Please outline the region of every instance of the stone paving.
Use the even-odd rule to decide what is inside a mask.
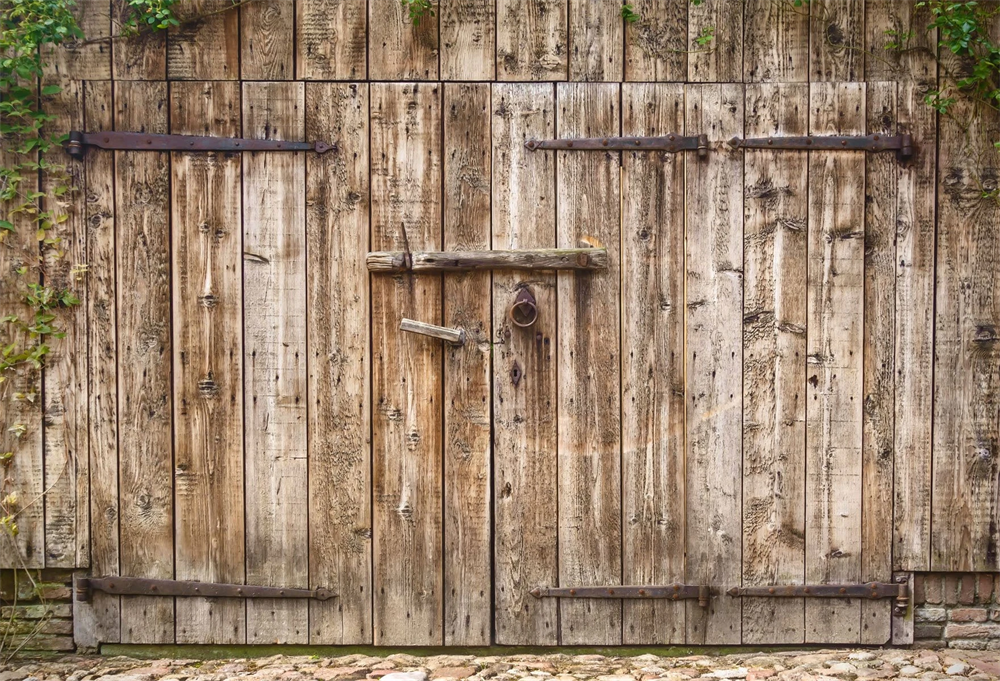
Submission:
[[[691,681],[695,679],[749,681],[853,681],[893,679],[904,681],[983,681],[1000,678],[1000,653],[989,651],[886,649],[870,650],[793,651],[665,657],[649,654],[627,657],[558,654],[497,656],[445,655],[422,657],[404,654],[375,657],[358,654],[338,657],[296,656],[201,661],[169,659],[151,661],[119,657],[75,656],[36,661],[24,660],[0,664],[0,681],[368,681],[648,681]]]

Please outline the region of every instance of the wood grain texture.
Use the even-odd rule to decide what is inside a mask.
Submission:
[[[122,575],[169,579],[174,577],[173,497],[171,328],[170,209],[170,157],[166,152],[115,152],[116,200],[116,250],[118,285],[118,393],[120,509],[121,567]],[[168,122],[166,82],[127,81],[115,87],[115,130],[166,133]],[[122,597],[122,639],[126,643],[174,643],[174,614],[171,600],[151,597]]]
[[[239,8],[240,56],[240,78],[246,80],[288,80],[294,78],[295,40],[295,22],[296,8],[295,3],[284,0],[256,0]]]
[[[70,290],[81,302],[78,306],[58,311],[56,323],[66,336],[51,344],[43,372],[43,404],[45,555],[45,566],[52,568],[86,567],[89,557],[89,515],[86,501],[89,494],[89,449],[86,436],[88,418],[87,281],[75,268],[86,262],[85,197],[82,192],[70,192],[63,196],[62,206],[53,209],[67,218],[47,231],[47,237],[59,241],[43,251],[46,283],[57,290]],[[84,123],[84,90],[82,82],[65,80],[59,93],[41,98],[44,111],[53,117],[44,130],[44,134],[57,136],[66,130],[81,130]],[[84,185],[84,162],[70,158],[61,148],[56,147],[42,157],[52,165],[64,165],[67,179],[63,180],[47,174],[41,191],[54,191],[61,183],[78,188]]]
[[[687,21],[689,0],[635,0],[632,4],[640,19],[625,24],[624,81],[685,81],[687,76]]]
[[[492,0],[444,0],[439,4],[440,20],[440,80],[466,80],[489,81],[494,79],[496,71],[496,3]]]
[[[687,33],[688,67],[687,80],[693,82],[743,82],[744,0],[704,0],[700,5],[689,5]],[[704,45],[699,45],[695,39],[712,35],[711,41]]]
[[[991,146],[1000,136],[1000,113],[961,98],[939,119],[937,189],[938,203],[937,270],[934,375],[933,472],[931,569],[959,571],[996,570],[1000,565],[1000,508],[997,504],[1000,439],[1000,291],[1000,210],[995,197],[983,197],[984,188],[995,189],[1000,172],[1000,152]],[[963,77],[962,66],[953,60],[942,66],[940,88],[954,84],[945,74]]]
[[[418,19],[415,26],[406,8],[397,0],[370,0],[368,7],[369,32],[368,39],[368,51],[369,77],[374,80],[439,80],[439,17],[427,13]]]
[[[444,545],[445,645],[490,645],[492,632],[492,542],[491,357],[491,272],[472,272],[444,277],[444,325],[465,330],[465,346],[444,347]],[[449,249],[488,250],[490,246],[491,210],[491,91],[488,83],[450,84],[444,85],[443,247]]]
[[[231,80],[240,78],[240,10],[234,8],[231,0],[191,0],[185,4],[183,14],[177,13],[182,26],[170,30],[167,45],[167,75],[170,80]]]
[[[367,0],[300,0],[296,3],[295,40],[297,78],[305,80],[343,80],[362,79],[367,76]]]
[[[438,325],[442,320],[442,275],[405,275],[372,278],[374,571],[375,575],[374,628],[376,645],[439,645],[443,644],[442,442],[442,350],[440,341],[416,338],[398,331],[399,319],[408,315]],[[372,249],[439,249],[441,244],[442,205],[441,152],[442,110],[440,85],[372,84],[371,92]]]
[[[503,81],[523,81],[564,80],[568,78],[568,0],[496,0],[497,35],[496,39],[497,79]]]
[[[621,81],[624,75],[623,66],[624,22],[621,17],[621,8],[616,3],[600,2],[575,2],[570,2],[568,15],[569,81]]]
[[[892,581],[893,500],[895,419],[896,253],[898,174],[899,161],[891,154],[868,154],[865,171],[864,274],[863,387],[861,581]],[[897,85],[893,83],[869,83],[866,89],[866,134],[893,135],[897,129]],[[883,645],[891,638],[891,601],[861,602],[861,643]]]
[[[46,49],[42,55],[48,73],[59,78],[99,80],[110,80],[112,76],[112,44],[110,39],[113,29],[111,21],[111,8],[112,0],[78,0],[71,10],[85,38],[64,40],[58,47]]]
[[[865,55],[864,0],[825,0],[809,4],[810,22],[810,82],[864,81]]]
[[[365,84],[311,84],[306,85],[306,139],[327,135],[338,139],[338,154],[307,155],[306,216],[307,252],[308,407],[309,419],[309,537],[310,587],[326,587],[339,594],[337,600],[310,603],[310,644],[372,643],[371,494],[371,387],[370,380],[369,277],[359,257],[369,246],[369,86]]]
[[[306,390],[307,386],[305,152],[256,152],[243,159],[244,433],[246,489],[247,583],[300,588],[308,587],[308,480]],[[243,131],[248,138],[303,141],[305,133],[303,83],[244,83],[242,87]],[[308,643],[308,602],[301,600],[263,599],[247,602],[247,643]]]
[[[790,2],[775,2],[771,0],[748,0],[744,14],[746,23],[743,62],[744,66],[743,81],[748,82],[807,82],[809,78],[809,59],[810,17],[806,6],[796,7]]]
[[[117,375],[117,285],[115,247],[115,229],[114,154],[89,154],[84,161],[86,212],[87,312],[88,380],[88,425],[89,471],[91,479],[89,505],[90,567],[93,574],[113,576],[119,574],[119,497]],[[120,597],[96,592],[90,604],[74,601],[74,637],[79,646],[96,646],[99,642],[120,642]],[[112,129],[114,108],[111,81],[96,81],[84,84],[85,132]]]
[[[620,201],[620,152],[587,152],[557,151],[557,243],[561,248],[585,244],[609,249],[609,269],[598,272],[559,272],[557,278],[559,378],[558,393],[559,510],[559,586],[615,585],[621,583],[621,528],[620,282]],[[618,84],[574,84],[557,85],[557,137],[588,137],[620,134],[620,94]],[[560,603],[561,644],[614,645],[622,641],[622,602],[564,598]]]
[[[933,386],[934,346],[937,117],[936,112],[923,102],[927,91],[935,87],[907,82],[899,84],[898,118],[900,132],[910,132],[919,142],[913,161],[898,168],[896,227],[895,429],[893,562],[896,570],[929,570],[931,537]]]
[[[622,416],[622,583],[634,585],[679,583],[684,581],[684,352],[684,221],[683,198],[685,155],[632,151],[622,153],[622,367],[621,390]],[[623,135],[651,136],[684,132],[684,87],[679,84],[627,84],[622,91]],[[685,604],[666,601],[626,600],[623,604],[623,643],[629,645],[685,642]]]
[[[114,80],[165,80],[167,73],[167,36],[165,32],[157,31],[130,38],[113,40],[111,44],[112,58],[112,72]],[[111,8],[112,26],[123,26],[133,15],[127,0],[111,0]]]
[[[174,279],[175,453],[177,566],[175,578],[210,582],[243,583],[245,579],[243,416],[242,247],[240,178],[243,159],[240,154],[173,153],[172,196]],[[171,133],[230,136],[241,133],[240,88],[236,82],[174,83],[171,87]],[[176,642],[241,644],[246,642],[246,604],[235,599],[176,599]]]
[[[908,82],[936,83],[938,67],[935,56],[938,39],[936,29],[928,30],[932,18],[928,7],[917,8],[917,0],[865,0],[865,77],[870,82],[896,80]]]
[[[802,584],[805,574],[805,387],[802,380],[806,369],[806,289],[808,190],[808,163],[806,153],[749,149],[745,151],[743,366],[743,586]],[[805,135],[808,129],[808,84],[769,84],[747,86],[745,134],[749,137]],[[743,598],[743,644],[803,643],[804,639],[804,602],[798,599]]]
[[[557,645],[558,641],[558,600],[531,598],[531,588],[558,584],[557,542],[557,422],[554,416],[557,386],[556,339],[556,274],[551,272],[496,271],[493,275],[493,391],[495,622],[497,644]],[[529,152],[523,145],[527,139],[555,136],[555,101],[553,84],[494,84],[492,95],[492,247],[497,248],[539,248],[556,246],[555,152]],[[532,291],[539,310],[538,321],[529,330],[511,324],[507,311],[522,288]],[[516,369],[522,375],[516,383],[510,373]]]
[[[864,211],[865,155],[847,151],[809,152],[809,174],[807,382],[806,583],[855,583],[861,579],[864,280]],[[810,135],[863,134],[865,121],[864,85],[856,83],[812,85],[810,95]],[[811,599],[806,601],[806,642],[854,643],[860,641],[860,602]]]
[[[739,584],[741,573],[741,493],[742,461],[741,424],[742,365],[741,350],[743,295],[743,158],[722,142],[743,130],[744,94],[741,85],[691,85],[686,88],[685,130],[707,134],[711,145],[707,160],[688,159],[685,164],[686,262],[686,370],[687,383],[686,436],[686,514],[687,584]],[[715,597],[705,609],[692,600],[687,603],[687,642],[691,644],[731,644],[741,641],[740,603],[737,599]]]
[[[460,272],[503,269],[539,270],[551,269],[592,270],[606,269],[608,265],[608,249],[600,248],[569,249],[470,250],[431,252],[377,251],[368,253],[365,261],[370,272]]]

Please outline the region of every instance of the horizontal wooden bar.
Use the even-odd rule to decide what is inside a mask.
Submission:
[[[400,325],[401,330],[407,332],[415,333],[443,340],[454,345],[464,345],[465,339],[465,334],[464,330],[438,326],[405,318],[403,318]]]
[[[605,248],[583,248],[575,249],[499,250],[486,251],[424,252],[385,251],[368,253],[366,260],[369,272],[435,272],[504,269],[553,270],[599,270],[608,268],[608,254]]]

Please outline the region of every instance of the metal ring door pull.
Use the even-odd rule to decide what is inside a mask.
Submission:
[[[526,328],[534,325],[537,320],[538,314],[536,301],[533,295],[529,289],[523,288],[518,294],[509,310],[509,317],[513,324],[522,328]]]

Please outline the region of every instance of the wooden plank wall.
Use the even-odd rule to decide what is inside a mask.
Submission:
[[[687,581],[719,586],[888,579],[893,570],[998,570],[999,326],[998,208],[983,196],[1000,164],[986,143],[1000,135],[994,111],[970,129],[924,105],[924,94],[956,76],[935,62],[925,14],[895,0],[827,0],[806,11],[766,0],[635,0],[640,21],[625,23],[616,4],[575,0],[444,0],[415,27],[397,0],[256,0],[226,12],[228,0],[199,0],[188,9],[209,16],[160,36],[72,45],[50,57],[57,126],[338,142],[338,152],[287,154],[94,153],[68,167],[82,182],[62,234],[73,259],[88,266],[69,334],[42,373],[21,376],[11,414],[29,427],[8,474],[27,495],[50,494],[20,514],[16,545],[0,553],[0,567],[86,567],[95,573],[332,588],[340,598],[322,604],[101,597],[76,609],[79,642],[358,643],[401,645],[885,642],[888,605],[714,598],[711,605],[535,600],[533,586]],[[613,267],[599,274],[494,273],[369,277],[362,256],[369,248],[548,248],[583,243],[608,247]],[[733,151],[725,142],[734,135],[890,133],[912,131],[920,151],[912,162],[844,152]],[[708,134],[710,157],[528,151],[529,137],[667,133]],[[466,328],[470,341],[460,350],[399,333],[401,316]],[[84,0],[79,12],[89,37],[111,36],[126,4],[118,0]],[[538,300],[539,322],[529,330],[511,325],[506,310],[522,288]],[[4,272],[32,258],[34,243],[8,236],[0,250]],[[887,30],[917,32],[906,51],[886,50]],[[74,274],[52,263],[52,278]]]

